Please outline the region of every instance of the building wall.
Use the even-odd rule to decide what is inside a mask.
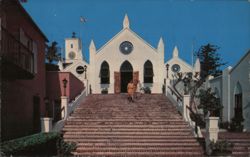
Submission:
[[[65,87],[66,94],[69,98],[69,100],[73,100],[77,95],[79,95],[84,88],[84,84],[70,72],[47,72],[46,75],[46,89],[47,97],[51,100],[60,100],[60,97],[64,95],[64,90],[63,79],[66,79],[68,82],[66,88]]]
[[[232,118],[234,117],[235,99],[234,95],[235,93],[235,88],[238,82],[241,86],[242,90],[242,99],[243,107],[242,105],[243,111],[244,125],[244,129],[249,130],[250,132],[250,88],[249,73],[250,63],[249,65],[250,57],[250,53],[248,53],[240,62],[230,73],[230,87],[231,85],[230,92],[230,96],[231,100],[230,107],[231,108],[230,117]]]
[[[19,40],[19,33],[21,27],[26,35],[33,41],[37,42],[37,72],[33,79],[27,80],[5,80],[5,85],[2,110],[2,139],[5,140],[27,135],[32,133],[38,128],[34,128],[33,101],[34,96],[39,97],[40,99],[40,113],[39,117],[44,115],[45,105],[44,107],[45,87],[45,67],[44,63],[45,59],[45,44],[46,40],[44,36],[38,30],[34,23],[28,16],[23,9],[20,4],[15,5],[11,5],[4,11],[7,18],[5,22],[6,29],[10,32]]]
[[[237,84],[239,83],[241,87],[242,91],[242,104],[244,123],[244,129],[248,131],[250,130],[250,81],[249,77],[250,73],[250,52],[249,52],[244,56],[243,56],[236,66],[232,67],[229,67],[224,70],[222,76],[220,76],[220,79],[216,78],[209,80],[209,85],[212,89],[215,88],[221,89],[220,94],[223,106],[223,116],[221,120],[230,122],[233,117],[234,117],[235,113],[234,114],[235,102],[235,93]]]

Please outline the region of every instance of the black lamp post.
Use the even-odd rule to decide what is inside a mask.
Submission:
[[[184,94],[188,94],[188,91],[187,86],[190,81],[188,76],[185,76],[183,80],[184,84]]]
[[[65,77],[62,81],[63,82],[64,92],[64,96],[66,96],[66,89],[68,81]]]
[[[87,78],[86,74],[87,70],[87,66],[85,64],[84,66],[85,78],[86,79]]]
[[[167,77],[168,78],[169,78],[168,74],[169,68],[169,64],[166,64]]]

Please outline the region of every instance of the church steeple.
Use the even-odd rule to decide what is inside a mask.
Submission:
[[[173,52],[173,58],[177,58],[178,56],[178,52],[179,54],[177,46],[175,46]]]
[[[129,20],[127,15],[126,13],[123,21],[123,29],[128,28],[129,28],[130,24],[129,25]]]
[[[158,43],[158,47],[157,48],[158,52],[160,52],[164,53],[164,43],[162,37],[161,37]]]
[[[95,53],[96,52],[96,48],[93,40],[92,39],[89,47],[90,52],[94,52]]]

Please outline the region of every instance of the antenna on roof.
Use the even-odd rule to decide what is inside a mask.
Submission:
[[[192,64],[191,64],[193,68],[194,64],[194,49],[195,39],[192,40],[191,54],[191,60]]]

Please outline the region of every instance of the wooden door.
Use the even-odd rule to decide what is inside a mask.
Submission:
[[[114,93],[116,94],[120,93],[120,85],[121,87],[120,82],[121,84],[120,79],[120,72],[114,72]]]
[[[133,71],[133,81],[136,82],[134,81],[139,80],[139,71],[135,71],[134,73]]]
[[[40,132],[40,128],[41,130],[40,125],[41,127],[40,122],[40,117],[41,119],[40,113],[41,115],[40,108],[40,97],[38,96],[33,96],[33,129],[34,133]]]

